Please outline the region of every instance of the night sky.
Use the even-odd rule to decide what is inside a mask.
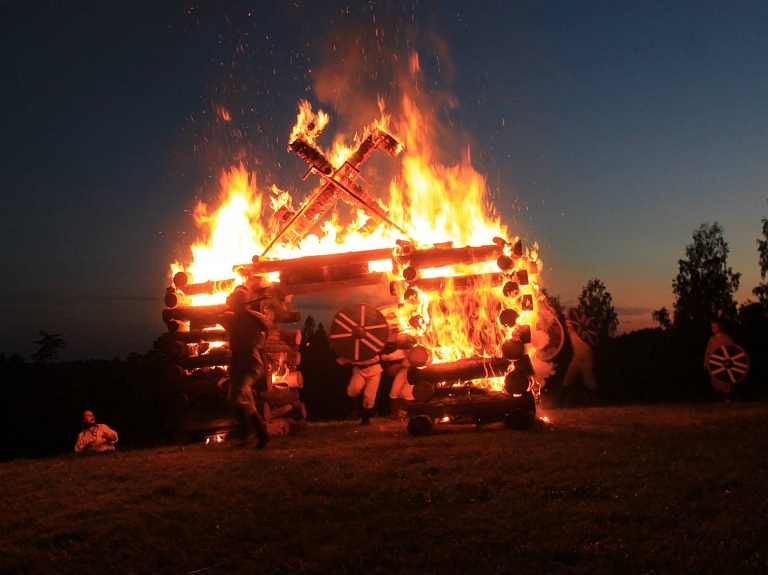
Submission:
[[[276,184],[303,197],[313,183],[299,181],[307,167],[284,149],[302,97],[335,116],[329,130],[351,134],[375,118],[376,92],[393,99],[402,61],[411,48],[418,50],[427,81],[418,88],[434,98],[436,116],[444,120],[445,157],[458,162],[461,148],[470,147],[474,167],[487,177],[491,195],[504,220],[529,246],[538,241],[545,268],[541,284],[571,305],[591,276],[600,278],[612,294],[622,332],[651,326],[651,311],[673,303],[671,284],[693,231],[702,222],[720,221],[731,250],[730,265],[743,276],[737,299],[743,302],[760,281],[756,245],[768,207],[768,6],[766,2],[506,2],[502,1],[342,2],[217,2],[215,8],[167,1],[66,3],[29,0],[0,3],[0,168],[2,267],[0,278],[0,352],[31,354],[40,329],[61,334],[67,344],[61,359],[114,358],[147,351],[165,327],[160,318],[170,262],[182,256],[196,235],[190,211],[198,199],[210,200],[223,167],[240,160],[257,172],[260,187]],[[222,127],[212,109],[220,103],[233,113],[232,123]],[[333,301],[315,314],[331,317],[338,307]]]

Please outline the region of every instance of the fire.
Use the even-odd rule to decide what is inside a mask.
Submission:
[[[217,433],[217,434],[210,436],[206,437],[205,445],[206,443],[206,445],[214,443],[222,443],[226,438],[227,434],[223,433]]]
[[[503,343],[518,336],[522,328],[529,328],[528,352],[538,379],[549,371],[545,359],[537,359],[537,350],[547,345],[549,338],[541,327],[551,323],[553,315],[543,302],[538,286],[539,272],[543,267],[536,246],[527,251],[518,250],[519,238],[511,236],[488,196],[487,180],[472,167],[469,149],[464,151],[458,164],[450,166],[435,161],[435,133],[430,120],[410,97],[403,95],[399,117],[381,115],[351,146],[337,139],[330,150],[321,149],[318,142],[330,116],[319,109],[316,113],[307,101],[300,102],[297,120],[289,139],[289,148],[307,161],[312,172],[319,175],[330,202],[364,194],[358,169],[348,163],[365,138],[391,132],[397,141],[386,150],[393,156],[403,149],[399,174],[388,183],[388,197],[355,206],[345,218],[337,211],[324,220],[308,221],[305,235],[280,234],[316,198],[309,196],[294,210],[291,195],[276,188],[267,189],[241,165],[231,167],[221,175],[221,194],[216,208],[199,202],[194,213],[202,237],[192,248],[192,260],[187,264],[176,262],[171,273],[186,272],[190,284],[229,279],[218,293],[191,294],[177,284],[193,306],[220,303],[243,278],[233,272],[233,266],[270,259],[289,260],[294,258],[387,248],[394,249],[393,258],[368,262],[368,270],[386,272],[395,284],[416,279],[416,287],[402,287],[399,304],[388,309],[400,333],[411,335],[429,351],[431,363],[451,362],[470,357],[498,358]],[[493,257],[451,265],[423,265],[411,273],[396,261],[407,250],[452,249],[467,246],[484,246]],[[503,377],[487,380],[497,390],[503,385]],[[279,271],[266,275],[266,281],[279,281]],[[419,280],[439,280],[439,289],[431,289],[435,282],[419,284]],[[418,58],[411,58],[411,68],[418,72]]]

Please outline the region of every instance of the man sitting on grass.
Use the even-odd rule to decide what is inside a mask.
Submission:
[[[82,413],[82,431],[79,433],[75,447],[75,453],[88,452],[102,452],[115,450],[114,443],[118,442],[118,435],[106,425],[96,423],[94,415],[91,411],[87,410]]]

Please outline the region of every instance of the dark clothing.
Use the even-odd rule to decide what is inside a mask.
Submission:
[[[251,353],[260,346],[264,339],[264,334],[268,329],[269,320],[264,315],[244,308],[239,310],[225,313],[222,319],[222,325],[227,330],[229,338],[229,347],[233,354]]]
[[[245,308],[241,308],[225,314],[221,321],[228,333],[230,350],[233,354],[229,368],[230,382],[229,401],[240,426],[243,438],[247,441],[251,438],[254,425],[260,437],[266,433],[266,427],[263,419],[258,411],[253,393],[253,385],[263,377],[265,370],[260,349],[270,322],[262,315]]]

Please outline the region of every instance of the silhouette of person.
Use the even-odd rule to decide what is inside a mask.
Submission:
[[[594,352],[592,346],[580,336],[572,318],[568,317],[565,321],[569,339],[573,349],[573,355],[562,384],[561,393],[557,404],[562,407],[567,403],[576,383],[580,377],[589,395],[589,403],[597,403],[597,383],[593,372],[594,360]],[[569,316],[581,318],[576,312],[569,312]],[[586,317],[583,322],[586,323]]]
[[[712,336],[709,338],[704,358],[704,367],[710,374],[711,383],[717,392],[723,393],[727,402],[733,390],[731,384],[720,380],[710,373],[710,358],[713,352],[718,348],[725,345],[736,345],[731,336],[723,331],[722,323],[719,319],[715,319],[711,323]]]
[[[257,447],[261,449],[265,447],[269,440],[266,424],[257,409],[253,393],[253,385],[265,375],[265,368],[261,353],[261,348],[271,323],[267,317],[248,308],[248,291],[244,286],[237,286],[227,298],[227,304],[231,310],[222,315],[221,322],[229,337],[229,344],[232,356],[229,372],[230,378],[229,401],[238,425],[243,445],[247,446],[253,443],[254,435],[258,437]]]

